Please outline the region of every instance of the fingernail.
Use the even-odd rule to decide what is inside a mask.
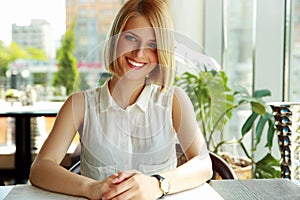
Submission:
[[[112,181],[113,185],[114,184],[118,181],[118,178],[114,178]]]

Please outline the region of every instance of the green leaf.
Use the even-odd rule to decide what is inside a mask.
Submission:
[[[245,90],[247,89],[241,86],[236,86],[234,89],[234,95],[241,94],[239,95],[248,96],[250,97],[251,96],[247,90]]]
[[[274,119],[273,115],[271,115],[268,120],[268,127],[267,138],[267,142],[266,147],[270,148],[269,149],[270,152],[273,144],[273,139],[276,129],[274,125]],[[268,112],[267,115],[270,115]]]
[[[271,96],[271,94],[270,90],[266,89],[261,89],[263,90],[256,90],[254,93],[254,97],[256,98],[260,98],[268,96]]]
[[[266,116],[261,116],[258,122],[255,130],[256,132],[256,141],[254,149],[255,148],[256,150],[256,147],[260,142],[264,127],[267,121],[268,120]]]
[[[247,119],[243,125],[241,131],[243,137],[252,127],[256,118],[257,118],[258,114],[254,112],[252,112],[252,113]]]
[[[253,102],[255,101],[251,102],[252,110],[257,113],[261,115],[264,115],[266,112],[266,108],[263,104],[259,102]]]
[[[279,160],[275,159],[269,152],[268,154],[255,164],[254,178],[279,178],[281,177],[281,173]]]

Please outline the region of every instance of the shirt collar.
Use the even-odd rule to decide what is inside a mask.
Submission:
[[[148,107],[151,96],[152,91],[153,89],[152,85],[146,85],[142,92],[137,100],[136,104],[143,112],[147,112],[146,111]]]
[[[104,111],[110,108],[110,107],[117,106],[114,104],[116,104],[112,98],[108,88],[108,84],[109,80],[105,80],[107,81],[100,87],[100,100],[99,98],[100,104],[100,110],[103,111]]]
[[[100,88],[100,110],[103,111],[104,111],[110,108],[114,108],[121,109],[113,99],[111,95],[109,90],[108,85],[109,80],[107,80]],[[144,113],[147,110],[151,94],[153,89],[154,89],[152,85],[146,85],[136,102],[132,105],[131,105],[126,109],[129,109],[135,106],[138,106]]]

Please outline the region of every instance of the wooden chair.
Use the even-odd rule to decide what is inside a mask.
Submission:
[[[210,152],[210,157],[212,161],[213,175],[212,179],[218,179],[219,176],[222,179],[238,179],[238,178],[232,167],[221,157],[214,153]]]
[[[209,152],[210,157],[212,161],[213,176],[212,179],[238,179],[238,178],[232,167],[221,157],[216,154],[212,152]],[[178,166],[186,162],[187,160],[180,145],[181,144],[176,144],[177,160]]]
[[[0,178],[0,186],[5,186],[5,185],[4,181]]]
[[[231,166],[222,158],[216,154],[211,152],[209,154],[212,161],[213,175],[212,179],[237,179],[237,176]],[[183,163],[187,160],[179,144],[177,144],[176,147],[177,156],[178,160],[178,165],[184,164]],[[70,171],[77,174],[80,174],[80,161],[78,161],[68,170]]]
[[[72,167],[68,170],[76,174],[80,174],[80,160],[78,161],[72,166],[70,166]]]

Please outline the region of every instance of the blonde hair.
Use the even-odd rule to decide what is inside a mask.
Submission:
[[[164,0],[128,0],[123,6],[118,13],[114,21],[109,34],[108,35],[108,39],[104,49],[104,63],[107,68],[108,66],[108,71],[114,75],[119,77],[119,68],[116,57],[116,50],[119,38],[119,34],[123,31],[126,24],[129,18],[137,16],[142,16],[148,19],[150,23],[154,29],[156,38],[158,59],[159,64],[149,75],[147,78],[147,83],[155,83],[161,85],[162,90],[168,89],[173,83],[175,75],[176,67],[174,53],[174,43],[173,26],[172,21],[168,13],[168,8]]]

